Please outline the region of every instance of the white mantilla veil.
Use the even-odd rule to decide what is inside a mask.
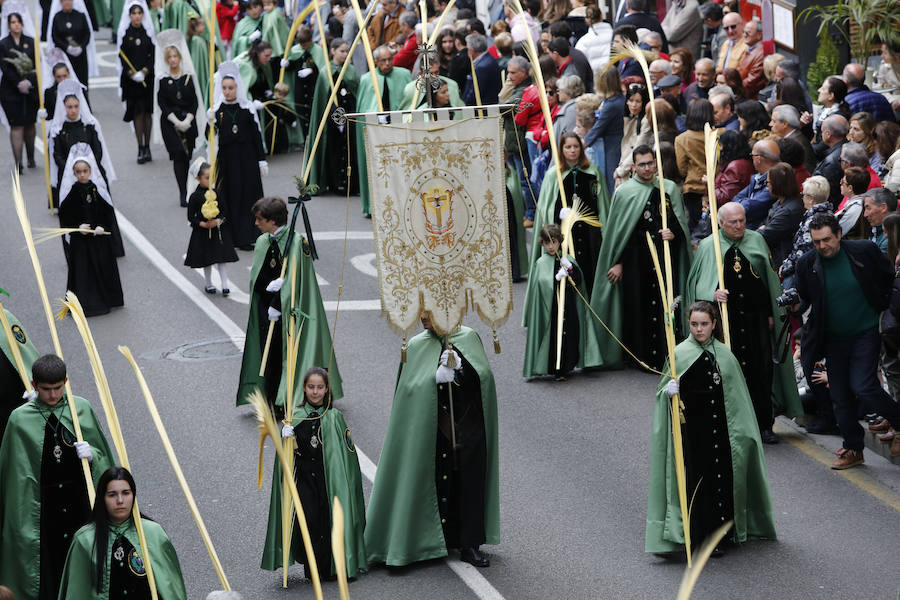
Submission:
[[[199,186],[197,179],[200,169],[203,164],[209,164],[205,157],[202,156],[195,159],[191,164],[188,171],[187,192],[188,199]],[[210,180],[210,185],[214,188],[214,183]]]
[[[77,180],[74,174],[74,165],[78,162],[86,162],[91,168],[90,181],[95,185],[100,196],[110,207],[114,207],[106,182],[100,172],[93,151],[87,143],[77,143],[70,149],[59,191],[59,204],[60,208]],[[64,239],[68,243],[70,234],[65,234]]]
[[[75,79],[68,79],[61,82],[58,87],[54,116],[48,131],[48,145],[46,157],[50,164],[51,176],[51,182],[56,181],[58,177],[57,166],[53,159],[54,141],[56,136],[61,130],[67,119],[64,101],[66,97],[71,96],[78,98],[80,111],[79,118],[85,125],[93,125],[97,132],[103,152],[101,161],[109,181],[116,181],[116,176],[102,132],[100,124],[92,114],[89,106],[84,97],[82,85]]]
[[[85,15],[90,32],[90,36],[88,44],[85,50],[88,62],[88,73],[89,77],[99,77],[99,68],[96,56],[96,46],[93,26],[89,12],[87,10],[84,0],[73,0],[73,10],[80,12]],[[49,47],[55,47],[50,34],[55,16],[59,12],[61,12],[61,0],[53,0],[49,11],[48,24],[48,33],[46,43]],[[86,86],[89,82],[83,82]]]
[[[170,70],[166,60],[166,51],[173,46],[181,56],[181,69],[182,75],[189,75],[191,79],[198,102],[198,107],[194,116],[199,136],[195,142],[195,148],[201,147],[205,131],[206,111],[195,68],[183,33],[177,29],[167,29],[160,32],[157,37],[155,53],[154,89],[153,98],[158,107],[158,93],[160,79],[170,76]],[[162,144],[161,125],[152,128],[152,143],[157,144]],[[161,111],[159,113],[161,119]]]
[[[19,14],[22,20],[23,26],[22,35],[30,37],[38,41],[35,37],[35,23],[26,4],[20,0],[6,0],[2,6],[2,12],[0,12],[0,20],[2,20],[2,24],[0,24],[0,40],[9,36],[8,17],[12,14]],[[0,107],[0,122],[9,130],[9,122],[1,105]],[[0,81],[2,81],[2,71],[0,71]]]
[[[122,52],[121,48],[125,33],[130,25],[130,11],[132,7],[137,6],[142,9],[142,26],[147,33],[152,43],[156,46],[157,42],[155,31],[147,4],[144,0],[128,0],[123,7],[118,25],[116,38],[118,52]],[[115,61],[117,69],[117,73],[121,78],[122,70],[122,62],[117,54]],[[120,100],[122,99],[120,86],[119,91]]]
[[[54,81],[53,70],[54,66],[61,63],[65,64],[69,73],[68,79],[78,81],[75,71],[67,54],[61,49],[55,47],[51,47],[46,44],[42,44],[42,58],[41,62],[43,83],[46,88],[52,87]]]
[[[232,61],[226,61],[221,64],[215,74],[214,85],[214,96],[212,110],[217,111],[221,105],[226,103],[222,89],[222,80],[226,78],[230,78],[234,80],[236,84],[236,103],[242,108],[249,110],[253,117],[256,123],[258,128],[260,128],[259,118],[253,104],[247,97],[238,65]],[[217,132],[216,137],[216,148],[219,148]]]

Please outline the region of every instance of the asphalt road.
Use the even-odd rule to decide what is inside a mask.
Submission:
[[[135,474],[141,510],[164,525],[178,551],[190,598],[202,598],[219,584],[130,369],[116,346],[129,345],[140,363],[232,585],[248,599],[313,596],[298,567],[290,569],[290,589],[282,590],[280,574],[259,570],[268,506],[272,449],[267,445],[263,489],[255,490],[258,436],[249,409],[233,406],[241,355],[231,339],[246,326],[250,254],[229,267],[232,297],[204,295],[202,276],[183,266],[189,231],[166,152],[155,145],[153,163],[136,165],[136,146],[114,88],[113,47],[101,40],[102,78],[90,93],[120,178],[110,186],[125,234],[126,257],[119,261],[126,306],[89,321],[107,372]],[[502,544],[488,548],[493,564],[474,577],[453,558],[392,571],[377,567],[351,584],[351,597],[372,599],[553,598],[674,598],[684,566],[643,553],[651,411],[656,378],[633,370],[577,376],[564,383],[526,382],[520,377],[525,334],[519,325],[525,285],[515,287],[515,312],[500,332],[503,353],[489,356],[499,386]],[[784,442],[766,449],[779,541],[751,542],[706,566],[694,598],[833,598],[894,599],[898,588],[897,540],[900,533],[900,469],[867,451],[867,465],[841,474],[828,469],[829,451],[840,446],[840,438],[808,436],[779,420]],[[358,198],[319,197],[308,205],[320,256],[316,266],[332,326],[343,272],[342,308],[337,314],[335,351],[344,379],[345,398],[339,403],[362,454],[377,462],[389,416],[401,343],[379,315],[370,222],[360,216]],[[51,351],[50,339],[34,278],[8,192],[4,194],[0,231],[0,286],[13,294],[3,303],[21,319],[40,350]],[[85,350],[70,318],[58,324],[74,392],[90,399],[103,419]],[[63,297],[67,269],[58,240],[37,246],[51,299]],[[47,211],[41,169],[23,175],[23,188],[34,228],[59,226]],[[267,194],[290,195],[300,155],[275,156],[263,185]],[[472,316],[465,321],[489,341],[490,333]],[[11,170],[10,153],[0,150],[0,172]],[[327,583],[325,597],[337,598],[337,585]],[[371,466],[363,459],[363,472],[371,475]],[[372,481],[363,478],[367,498]]]

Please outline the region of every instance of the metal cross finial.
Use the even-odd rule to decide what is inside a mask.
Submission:
[[[338,126],[342,126],[346,124],[347,120],[345,113],[346,113],[345,109],[341,107],[336,107],[331,116],[332,121]]]

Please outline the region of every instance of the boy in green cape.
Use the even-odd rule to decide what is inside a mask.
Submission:
[[[236,24],[232,39],[232,56],[236,57],[248,50],[253,40],[258,39],[262,36],[262,19],[261,15],[262,9],[262,0],[250,0],[247,4],[245,16]]]
[[[683,551],[685,539],[676,478],[671,412],[671,396],[680,394],[685,421],[681,426],[688,498],[693,507],[690,513],[690,529],[692,549],[700,546],[706,537],[725,522],[733,520],[735,525],[726,539],[738,543],[757,538],[775,539],[776,535],[765,460],[752,406],[739,363],[727,346],[714,337],[717,312],[711,303],[700,301],[689,306],[687,313],[691,335],[674,349],[678,379],[672,379],[667,361],[658,384],[653,414],[645,551],[652,553],[673,553]],[[715,554],[723,553],[720,545]]]
[[[479,549],[480,544],[499,544],[499,480],[497,406],[494,379],[478,333],[463,325],[445,338],[432,330],[430,318],[423,316],[422,323],[427,330],[409,340],[407,351],[408,361],[400,365],[389,424],[368,509],[365,539],[369,562],[396,566],[447,556],[449,548],[459,548],[461,560],[480,567],[489,567],[489,560]],[[447,338],[453,349],[444,349]]]
[[[91,509],[81,462],[84,457],[90,461],[94,482],[111,463],[112,452],[98,420],[89,403],[81,397],[73,397],[84,441],[76,441],[71,415],[65,393],[66,365],[58,356],[50,354],[37,358],[32,365],[32,383],[34,390],[27,403],[12,412],[0,448],[0,579],[19,599],[34,600],[55,597],[60,584],[65,558],[74,533],[89,519]]]
[[[39,355],[36,349],[17,318],[10,312],[3,308],[10,329],[0,336],[0,378],[0,442],[2,440],[7,421],[14,410],[25,402],[23,395],[26,390],[16,364],[10,339],[18,350],[28,377],[31,372],[33,362]]]
[[[287,223],[287,206],[283,199],[275,197],[264,197],[255,203],[252,210],[256,218],[257,227],[263,232],[256,241],[251,272],[251,295],[249,315],[236,404],[241,405],[247,403],[247,396],[255,390],[263,391],[270,404],[282,411],[286,398],[302,398],[302,384],[299,380],[295,382],[293,391],[286,390],[286,374],[283,366],[288,354],[286,344],[291,313],[295,316],[294,334],[300,336],[295,372],[304,372],[314,365],[329,368],[332,394],[336,400],[342,397],[341,379],[336,362],[332,358],[331,336],[312,262],[310,247],[303,237],[295,234],[288,249],[287,242],[290,232]],[[275,322],[274,329],[264,376],[259,375],[270,320]],[[288,262],[284,278],[280,278],[283,256]]]

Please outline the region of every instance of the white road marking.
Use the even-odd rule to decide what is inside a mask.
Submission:
[[[328,281],[323,278],[318,272],[316,272],[316,276],[317,282],[320,287],[330,285]]]
[[[375,253],[368,253],[366,254],[358,255],[351,258],[351,265],[362,273],[377,278],[378,274],[377,268],[373,263],[375,257]]]

